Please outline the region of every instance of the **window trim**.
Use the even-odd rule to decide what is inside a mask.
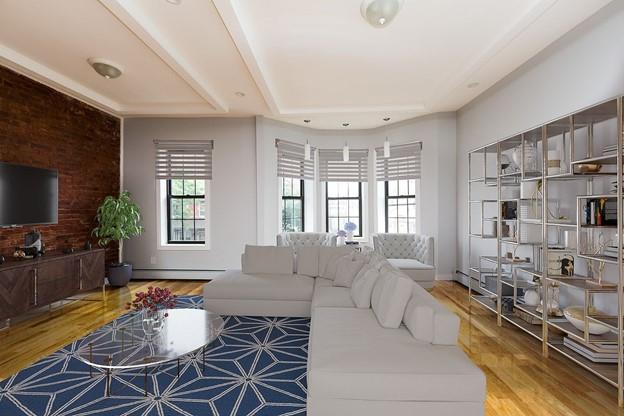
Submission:
[[[363,237],[363,231],[362,224],[363,226],[362,195],[362,182],[358,182],[358,197],[330,197],[328,190],[328,183],[330,182],[325,182],[325,228],[326,232],[329,232],[329,200],[358,200],[359,214],[358,219],[359,217],[358,230],[359,234],[354,234],[354,238],[359,238]],[[339,183],[338,181],[335,182]]]
[[[391,196],[389,194],[389,182],[387,179],[384,183],[384,191],[385,223],[385,232],[389,234],[389,199],[398,199],[413,198],[415,201],[415,205],[417,204],[416,199],[416,193],[412,194],[401,195]],[[407,218],[408,222],[408,233],[410,233],[409,227],[409,214]],[[396,180],[392,180],[398,183],[401,179]],[[408,181],[410,179],[404,179]],[[415,229],[414,231],[411,233],[415,233]],[[416,186],[414,190],[416,191]],[[416,220],[416,217],[413,218]]]
[[[300,196],[287,196],[283,195],[284,184],[283,180],[288,179],[292,179],[296,180],[296,178],[290,178],[282,177],[281,187],[280,192],[281,200],[282,204],[285,200],[301,200],[301,232],[305,232],[305,179],[299,179],[300,183]],[[288,232],[282,229],[281,223],[283,225],[283,218],[282,216],[280,223],[281,232]]]
[[[204,185],[204,195],[172,195],[171,189],[172,185],[172,179],[166,179],[166,224],[167,230],[166,235],[167,245],[191,245],[202,246],[206,244],[206,239],[200,240],[173,240],[171,237],[171,200],[174,199],[179,200],[192,199],[197,200],[202,199],[206,202],[206,189]],[[197,218],[193,217],[194,235],[196,234],[196,224]],[[184,226],[184,218],[181,218],[182,224]],[[196,179],[181,179],[184,180],[191,180],[196,181]],[[207,223],[207,218],[204,218],[205,223]],[[204,236],[206,232],[206,227],[204,230]]]

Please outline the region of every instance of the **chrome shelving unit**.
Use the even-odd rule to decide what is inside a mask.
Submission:
[[[469,152],[469,243],[470,275],[468,279],[470,305],[479,304],[496,315],[498,326],[506,322],[540,340],[544,357],[555,351],[617,388],[619,405],[624,406],[624,374],[623,315],[624,311],[623,218],[624,213],[622,152],[623,148],[623,97],[617,97]],[[617,345],[617,363],[603,363],[590,360],[564,343],[566,337],[573,341],[585,344]],[[578,329],[551,307],[551,302],[561,308],[578,302],[584,305],[584,329]],[[539,305],[529,305],[523,301],[525,290],[538,290],[541,299]],[[589,334],[589,324],[600,324],[609,329],[604,335]],[[589,211],[593,204],[600,204],[600,221]],[[563,262],[550,261],[557,256],[571,256],[564,271]],[[557,293],[565,296],[565,305],[560,305]],[[561,270],[553,269],[553,264],[561,264]],[[609,312],[598,312],[597,304]],[[561,215],[568,208],[569,215]]]

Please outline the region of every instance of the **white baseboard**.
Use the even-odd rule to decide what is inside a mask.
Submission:
[[[210,280],[224,271],[198,271],[176,270],[135,270],[133,273],[133,280],[149,280],[160,279],[183,280]]]
[[[453,274],[437,274],[435,278],[435,280],[437,280],[448,281],[453,280]]]

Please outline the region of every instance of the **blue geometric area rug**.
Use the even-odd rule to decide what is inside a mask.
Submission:
[[[105,397],[105,373],[95,368],[91,379],[88,365],[73,356],[80,344],[78,340],[7,379],[0,382],[0,416],[76,416],[80,415],[115,416],[171,416],[175,415],[196,416],[252,415],[263,416],[286,415],[306,415],[306,380],[307,354],[310,323],[308,318],[224,317],[225,328],[219,337],[206,350],[206,365],[203,373],[201,351],[182,360],[178,379],[176,362],[162,366],[159,372],[148,376],[148,396],[144,397],[144,377],[140,369],[114,373],[111,385],[112,397]],[[201,296],[179,296],[177,308],[201,308],[203,300]]]

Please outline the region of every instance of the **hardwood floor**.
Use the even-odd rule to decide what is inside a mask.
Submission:
[[[492,313],[473,303],[469,314],[467,290],[461,285],[451,282],[439,282],[431,293],[455,311],[461,318],[460,344],[475,363],[481,367],[487,376],[488,390],[486,405],[486,416],[571,416],[624,415],[624,411],[617,406],[616,389],[578,367],[553,351],[548,359],[541,357],[541,343],[506,323],[499,328]],[[133,281],[127,288],[108,289],[106,302],[101,302],[101,292],[95,292],[88,297],[94,301],[75,301],[47,312],[40,312],[12,325],[9,329],[0,331],[0,380],[7,377],[126,312],[125,305],[135,291],[145,290],[149,285],[170,287],[177,295],[199,295],[204,282],[192,281]]]

